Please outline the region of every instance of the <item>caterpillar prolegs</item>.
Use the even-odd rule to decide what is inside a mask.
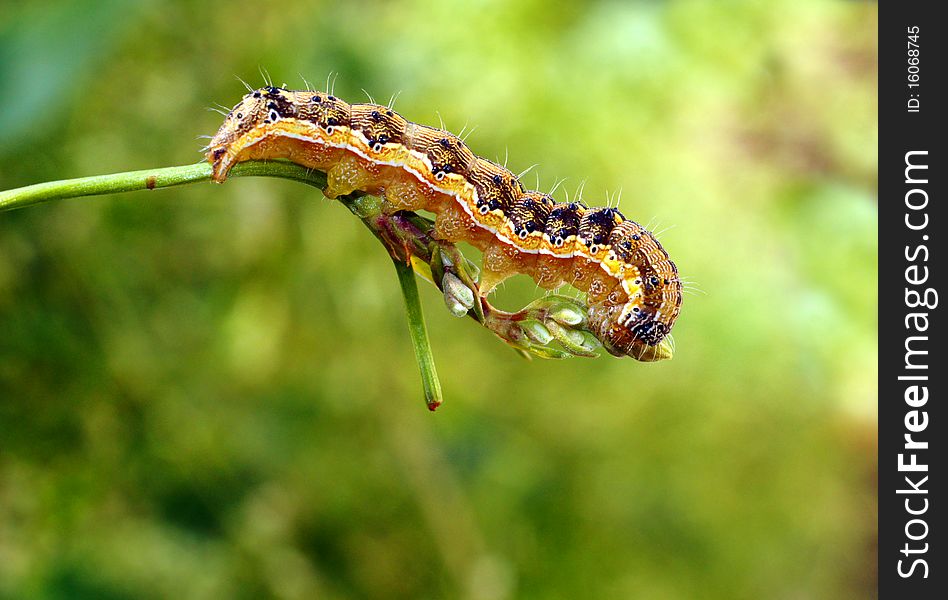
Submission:
[[[327,173],[326,197],[335,198],[358,191],[384,198],[392,212],[425,210],[436,214],[434,237],[449,242],[466,241],[484,252],[480,288],[484,295],[513,273],[530,275],[540,286],[551,289],[568,284],[586,293],[590,329],[610,352],[652,362],[671,356],[667,337],[681,309],[682,289],[676,266],[653,234],[637,223],[627,219],[615,208],[589,208],[581,202],[559,203],[546,193],[526,190],[517,177],[502,166],[475,155],[459,137],[440,129],[412,123],[387,107],[374,104],[350,104],[324,91],[293,91],[269,86],[248,93],[231,111],[209,145],[207,157],[212,164],[214,181],[223,182],[232,166],[241,161],[259,159],[283,159]]]

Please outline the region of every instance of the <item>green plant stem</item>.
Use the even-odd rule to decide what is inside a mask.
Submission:
[[[443,400],[441,388],[435,366],[424,319],[414,272],[411,264],[397,260],[393,260],[405,302],[410,334],[416,358],[420,369],[425,399],[428,409],[433,411],[439,407]]]
[[[167,187],[209,181],[211,177],[211,165],[204,162],[198,164],[120,173],[42,183],[6,191],[0,191],[0,212],[31,206],[54,200]],[[429,343],[413,269],[405,257],[395,258],[404,248],[394,249],[389,247],[405,300],[412,342],[421,373],[426,404],[430,410],[435,410],[443,401],[442,393]],[[263,176],[283,178],[305,183],[322,190],[326,184],[326,173],[308,169],[288,162],[250,161],[237,164],[230,172],[228,177]],[[380,217],[380,203],[356,193],[338,199],[354,214],[383,242],[387,242]]]
[[[13,210],[54,200],[150,189],[157,189],[211,180],[211,164],[203,162],[190,165],[144,170],[48,182],[0,192],[0,211]],[[254,161],[237,164],[230,172],[229,178],[251,176],[269,176],[299,181],[321,189],[326,186],[326,178],[324,173],[307,169],[292,163]]]

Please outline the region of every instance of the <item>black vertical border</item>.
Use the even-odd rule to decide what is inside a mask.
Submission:
[[[944,201],[944,139],[948,132],[941,114],[948,109],[942,83],[945,76],[948,20],[936,18],[934,8],[941,3],[891,0],[879,4],[879,75],[878,82],[879,114],[879,451],[879,575],[880,599],[916,599],[945,597],[947,564],[943,564],[945,535],[942,530],[945,495],[933,492],[933,487],[946,485],[941,467],[946,455],[945,398],[948,365],[939,349],[945,342],[941,302],[948,302],[948,296],[938,296],[939,306],[931,310],[909,308],[906,303],[906,269],[912,264],[928,266],[930,279],[914,289],[934,288],[941,293],[948,264],[943,248],[946,235]],[[913,434],[915,440],[929,441],[929,449],[916,451],[918,462],[928,464],[928,473],[899,472],[899,453],[905,454],[906,414],[915,409],[927,411],[928,422],[926,430]],[[917,349],[927,349],[930,354],[915,361],[929,363],[927,371],[905,369],[906,337],[919,334],[905,324],[908,313],[928,311],[929,323],[927,347],[915,341]],[[918,26],[920,87],[908,88],[908,27]],[[927,184],[905,184],[906,152],[927,151],[927,156],[914,160],[928,163]],[[906,511],[905,498],[912,498],[912,507],[918,511],[928,499],[927,512],[917,516],[927,523],[927,536],[922,540],[909,540],[905,528],[912,516]],[[906,387],[915,383],[928,386],[929,397],[925,406],[912,408],[905,401]],[[930,198],[926,210],[908,211],[905,201],[906,192],[922,186]],[[927,494],[900,494],[898,490],[907,489],[906,474],[916,480],[928,474],[928,480],[919,487],[927,490]],[[915,558],[923,558],[928,566],[928,578],[923,578],[921,565],[916,565],[915,575],[906,578],[899,575],[899,559],[907,572]],[[924,231],[912,231],[905,222],[908,212],[918,224],[924,211],[930,220]],[[928,247],[928,262],[922,261],[923,251],[912,262],[905,255],[914,253],[921,244]],[[926,542],[929,546],[924,554],[902,554],[906,544],[921,549]],[[898,379],[902,375],[927,374],[928,381],[911,382]],[[914,93],[919,102],[919,112],[909,112],[908,102]],[[910,533],[918,536],[925,528],[915,522]],[[911,199],[918,201],[922,196],[915,192]],[[917,179],[923,171],[915,170]]]

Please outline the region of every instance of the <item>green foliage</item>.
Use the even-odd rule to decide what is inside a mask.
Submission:
[[[876,7],[870,3],[816,1],[736,2],[550,2],[235,2],[55,2],[0,5],[0,190],[55,179],[193,162],[220,119],[205,106],[235,103],[244,91],[235,74],[257,85],[259,66],[293,87],[339,72],[335,93],[350,100],[401,92],[395,108],[414,121],[477,128],[467,141],[482,156],[505,159],[516,173],[537,161],[542,189],[564,176],[571,194],[584,178],[586,201],[599,205],[620,188],[624,215],[656,226],[681,271],[705,292],[687,295],[675,332],[676,358],[652,365],[616,359],[525,362],[469,319],[454,318],[433,286],[420,287],[447,404],[434,415],[423,409],[396,275],[385,252],[344,207],[295,182],[252,178],[50,204],[0,214],[0,598],[349,598],[840,598],[872,595],[875,561]],[[532,282],[514,281],[501,291],[499,305],[516,309],[538,296]]]

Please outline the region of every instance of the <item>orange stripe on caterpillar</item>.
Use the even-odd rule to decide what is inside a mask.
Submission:
[[[270,86],[248,93],[232,111],[210,143],[207,157],[213,166],[213,180],[222,183],[233,165],[244,160],[280,158],[327,173],[326,196],[333,198],[359,191],[384,198],[391,210],[426,210],[435,213],[435,237],[450,242],[466,241],[484,251],[480,286],[485,294],[512,274],[525,273],[548,290],[567,283],[586,293],[591,330],[611,353],[649,361],[670,357],[667,337],[680,311],[682,297],[677,268],[654,235],[613,208],[589,208],[578,202],[563,204],[544,193],[525,190],[518,178],[505,168],[475,155],[461,139],[446,131],[410,122],[387,107],[373,104],[349,104],[326,92],[292,91]]]

